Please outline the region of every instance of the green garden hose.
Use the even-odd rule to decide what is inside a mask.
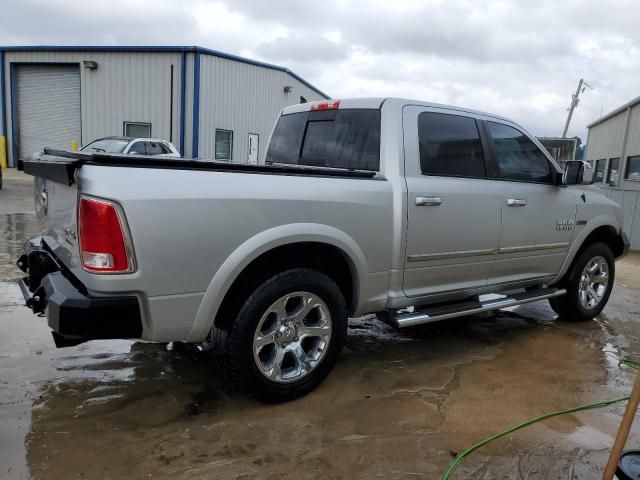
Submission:
[[[448,480],[455,470],[465,457],[481,447],[497,439],[533,424],[550,418],[580,411],[604,407],[617,403],[628,400],[630,396],[625,396],[606,401],[582,405],[567,409],[541,415],[528,420],[524,422],[510,427],[500,432],[496,433],[473,445],[462,452],[450,463],[447,469],[440,480]],[[619,358],[619,364],[640,370],[640,363],[634,361],[626,357]]]

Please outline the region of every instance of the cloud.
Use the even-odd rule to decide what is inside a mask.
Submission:
[[[335,97],[393,95],[464,106],[504,115],[524,124],[532,132],[539,135],[560,135],[566,116],[566,109],[580,77],[595,88],[584,92],[568,133],[586,138],[586,125],[600,115],[639,95],[640,59],[640,12],[634,0],[576,0],[531,2],[526,0],[496,0],[488,2],[465,0],[350,1],[346,0],[325,0],[321,2],[232,0],[140,0],[86,1],[54,0],[6,0],[0,20],[0,44],[100,44],[199,45],[286,66]]]

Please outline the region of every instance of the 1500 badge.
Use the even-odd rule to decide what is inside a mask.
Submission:
[[[556,223],[556,230],[562,231],[563,230],[572,230],[574,227],[574,220],[570,219],[571,220],[562,220],[558,219]]]

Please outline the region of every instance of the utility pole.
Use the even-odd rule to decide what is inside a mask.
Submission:
[[[593,88],[582,79],[580,79],[576,92],[572,96],[571,103],[568,109],[568,114],[564,129],[563,131],[562,138],[566,138],[567,131],[575,108],[579,102],[579,94],[583,92],[586,87]]]

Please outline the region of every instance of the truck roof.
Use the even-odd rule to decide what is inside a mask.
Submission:
[[[411,105],[440,108],[485,116],[507,121],[513,122],[507,118],[494,114],[463,107],[449,105],[397,97],[365,97],[363,98],[346,98],[326,100],[293,105],[284,108],[281,114],[287,114],[312,110],[311,109],[313,105],[328,103],[339,101],[339,109],[352,109],[356,108],[367,109],[377,109],[381,108],[383,103],[393,103],[400,107]]]

